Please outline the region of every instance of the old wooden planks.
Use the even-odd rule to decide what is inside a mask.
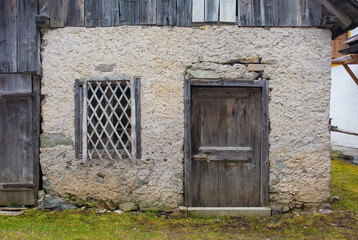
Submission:
[[[102,26],[135,25],[154,25],[163,26],[168,25],[175,26],[191,26],[192,22],[197,23],[236,23],[240,26],[319,26],[321,15],[321,4],[319,0],[39,0],[40,15],[48,16],[50,19],[50,27],[79,26],[95,27]]]
[[[0,73],[27,72],[40,72],[39,41],[40,36],[37,29],[35,21],[35,17],[37,14],[37,0],[26,0],[22,1],[12,0],[0,0]]]

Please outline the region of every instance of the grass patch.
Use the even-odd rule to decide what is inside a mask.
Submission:
[[[331,198],[334,196],[338,196],[340,199],[340,201],[332,205],[334,209],[339,210],[349,210],[353,211],[357,213],[358,211],[358,166],[352,164],[348,161],[344,161],[344,160],[340,158],[340,153],[336,151],[332,151],[331,157],[332,161],[331,187]]]
[[[134,212],[118,214],[114,213],[97,213],[93,211],[80,210],[76,211],[65,211],[60,213],[29,210],[23,215],[15,217],[0,216],[0,239],[264,239],[268,238],[273,239],[358,239],[358,213],[357,209],[358,203],[358,184],[357,180],[358,174],[358,167],[348,163],[338,160],[338,153],[333,152],[332,157],[332,195],[338,195],[341,200],[332,206],[335,211],[325,214],[311,212],[301,213],[297,212],[271,217],[240,217],[208,218],[181,218],[175,214],[169,215],[154,212],[140,213]]]

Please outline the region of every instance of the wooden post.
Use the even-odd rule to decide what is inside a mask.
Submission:
[[[82,125],[82,162],[85,163],[87,162],[87,86],[88,82],[86,80],[83,85],[83,100]]]
[[[130,83],[131,87],[130,92],[131,110],[131,136],[132,140],[131,143],[132,157],[131,155],[132,160],[135,164],[136,160],[137,154],[136,132],[136,97],[135,99],[136,93],[135,78],[131,78]]]

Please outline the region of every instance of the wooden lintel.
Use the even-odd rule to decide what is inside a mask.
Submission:
[[[352,71],[347,64],[343,64],[344,69],[345,68],[349,75],[350,75],[357,85],[358,85],[358,79]]]
[[[348,28],[352,22],[352,19],[346,15],[339,9],[328,0],[321,0],[322,5],[332,14],[337,17],[340,27],[344,29]]]

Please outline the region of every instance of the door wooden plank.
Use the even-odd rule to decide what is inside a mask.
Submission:
[[[102,0],[85,0],[85,7],[84,11],[85,19],[85,26],[88,27],[94,27],[101,26],[102,24]]]
[[[192,13],[192,22],[204,22],[205,19],[204,18],[205,15],[204,12],[205,7],[204,0],[193,0]]]
[[[228,168],[229,164],[227,163],[218,163],[218,179],[218,187],[220,191],[219,198],[219,202],[218,206],[221,207],[227,207],[228,205],[228,198],[230,190],[229,187],[229,178],[230,178],[229,174],[229,170]]]
[[[219,205],[219,194],[220,196],[219,187],[219,168],[218,164],[209,163],[205,162],[201,162],[200,165],[200,192],[199,207],[215,207]]]
[[[157,3],[156,10],[156,15],[157,25],[162,26],[167,26],[165,25],[172,26],[176,25],[176,4],[177,4],[176,0],[156,0],[156,5]]]
[[[38,9],[37,0],[25,0],[23,1],[19,1],[18,12],[19,10],[18,19],[18,26],[22,26],[18,28],[17,41],[17,72],[40,72],[40,68],[39,45],[40,41],[35,19]]]
[[[138,25],[139,23],[139,13],[140,15],[139,1],[137,0],[119,0],[120,8],[120,24],[125,25]]]
[[[67,26],[74,26],[79,27],[84,26],[84,0],[66,0],[68,1],[67,14]]]
[[[101,11],[102,15],[101,26],[118,26],[119,24],[119,4],[118,0],[102,0],[102,7],[101,5],[102,10]]]
[[[236,21],[236,0],[220,0],[220,22],[224,22],[231,23],[229,22],[235,23]]]
[[[192,0],[177,0],[177,26],[191,26],[192,24]]]
[[[2,113],[0,117],[0,152],[2,161],[0,161],[0,182],[5,182],[9,183],[14,182],[33,182],[33,153],[32,130],[32,98],[26,99],[12,100],[0,100],[0,112]]]
[[[8,73],[17,71],[17,33],[16,28],[17,4],[17,0],[2,0],[0,3],[0,46],[0,73]]]
[[[205,0],[205,22],[218,22],[219,18],[219,0]]]
[[[140,15],[139,20],[140,18],[140,24],[147,25],[152,25],[156,24],[156,0],[140,0]]]
[[[30,75],[20,74],[0,74],[0,94],[7,94],[11,92],[31,93],[32,89],[31,77]]]
[[[238,0],[238,25],[241,26],[253,26],[253,18],[254,14],[253,13],[253,5],[252,0]]]

